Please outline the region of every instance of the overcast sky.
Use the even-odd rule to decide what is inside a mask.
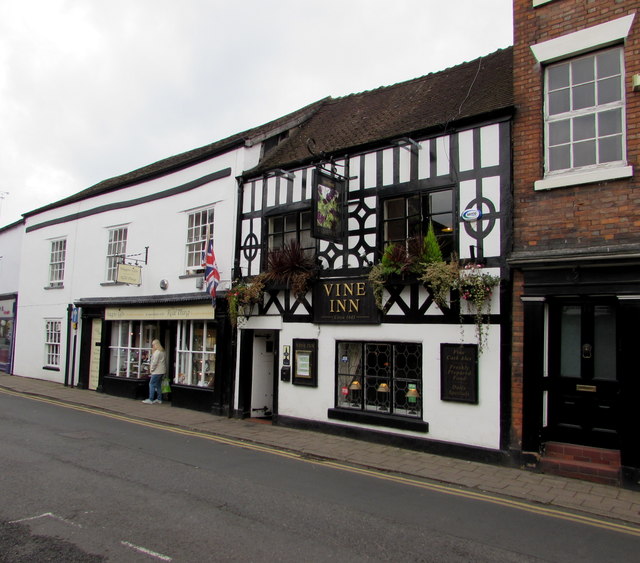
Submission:
[[[342,96],[419,77],[482,56],[512,44],[512,0],[213,0],[0,0],[0,197],[0,226],[17,221],[23,214],[107,179],[269,121],[326,96]]]

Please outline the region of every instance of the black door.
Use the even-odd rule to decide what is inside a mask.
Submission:
[[[615,449],[619,447],[618,432],[618,402],[619,394],[618,371],[617,307],[615,300],[564,300],[550,304],[549,331],[548,417],[546,439],[577,444]]]

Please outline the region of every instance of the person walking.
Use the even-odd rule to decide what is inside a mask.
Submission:
[[[152,353],[150,363],[150,370],[151,376],[149,384],[149,398],[142,401],[145,404],[162,404],[162,393],[161,388],[163,378],[166,372],[166,354],[159,340],[155,339],[152,342]]]

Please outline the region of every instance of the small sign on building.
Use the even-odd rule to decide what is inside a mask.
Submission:
[[[134,265],[122,263],[117,265],[117,271],[116,280],[118,283],[122,283],[130,285],[141,285],[141,273],[142,269],[141,266]]]

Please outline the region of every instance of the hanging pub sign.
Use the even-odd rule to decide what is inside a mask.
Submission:
[[[319,324],[343,323],[360,324],[380,324],[380,315],[375,300],[371,283],[367,278],[322,279],[313,285],[314,323]]]
[[[312,236],[319,239],[337,242],[343,241],[344,229],[343,205],[345,186],[345,181],[340,177],[320,168],[316,168],[313,173],[312,186]]]

